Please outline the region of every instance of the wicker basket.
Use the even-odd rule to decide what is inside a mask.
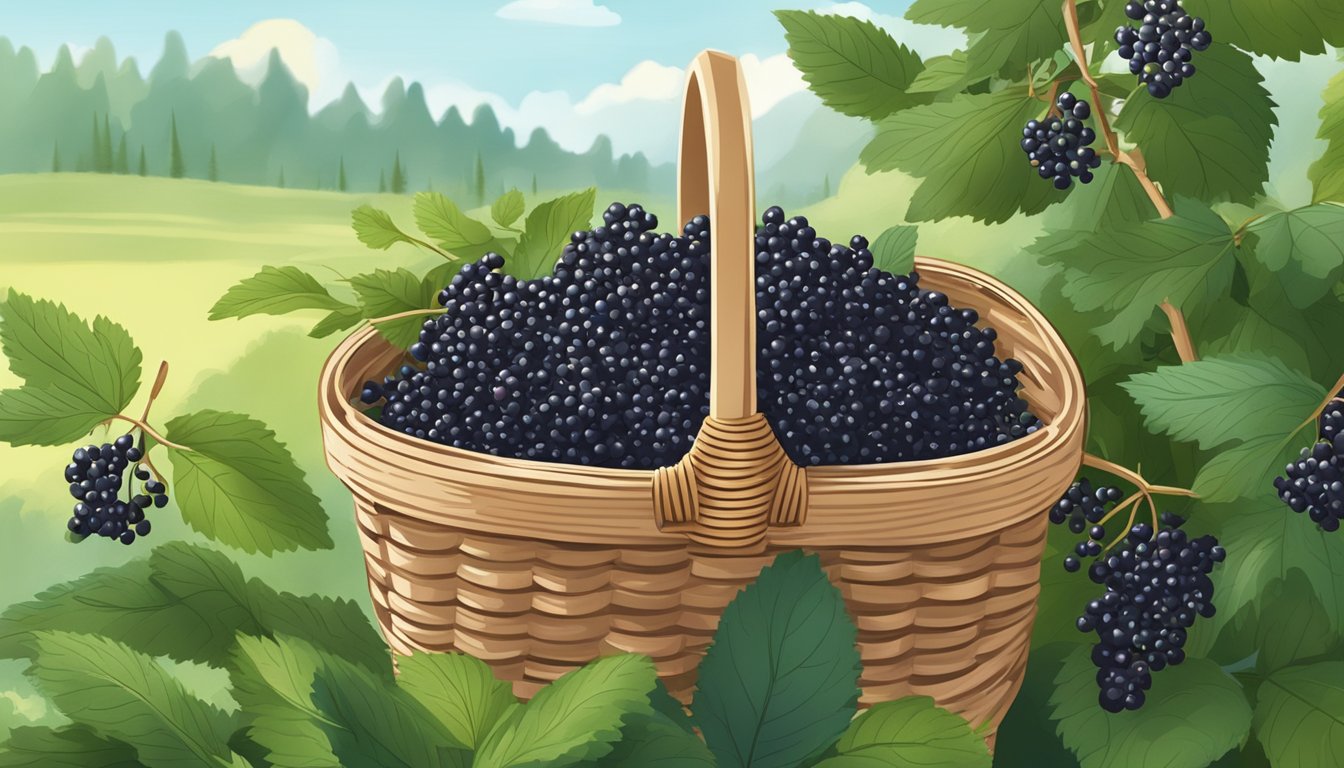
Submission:
[[[352,491],[376,615],[393,652],[456,650],[482,658],[523,697],[597,655],[623,651],[650,655],[673,695],[689,702],[697,666],[725,606],[779,551],[801,547],[819,554],[858,624],[864,705],[908,695],[925,695],[974,722],[998,726],[1020,686],[1029,646],[1049,506],[1076,476],[1083,452],[1084,394],[1078,367],[1054,330],[1030,304],[998,281],[964,266],[918,258],[922,286],[945,292],[956,305],[972,307],[999,333],[1000,352],[1023,361],[1022,394],[1046,426],[1030,436],[983,452],[932,461],[801,468],[788,461],[756,404],[753,250],[754,207],[749,117],[739,65],[730,56],[706,51],[693,62],[688,79],[681,140],[679,210],[682,220],[708,211],[712,219],[711,411],[687,456],[676,466],[652,471],[596,468],[493,457],[418,440],[383,427],[351,406],[352,393],[395,366],[401,354],[370,329],[358,331],[336,348],[321,374],[319,406],[328,465]]]

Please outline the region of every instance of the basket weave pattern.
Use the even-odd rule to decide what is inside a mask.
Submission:
[[[594,657],[618,651],[652,656],[671,693],[686,703],[694,691],[696,668],[725,606],[779,551],[801,548],[818,553],[858,626],[864,705],[909,695],[927,695],[973,722],[998,727],[1020,685],[1028,651],[1049,507],[1073,479],[1082,461],[1084,425],[1083,386],[1076,364],[1054,330],[1030,304],[995,279],[961,265],[917,258],[922,287],[946,293],[954,306],[973,307],[999,333],[998,350],[1023,362],[1022,395],[1046,426],[1025,438],[981,452],[932,461],[800,468],[790,462],[756,407],[749,120],[736,61],[720,54],[702,54],[692,67],[683,126],[681,214],[712,213],[711,413],[687,456],[674,468],[623,470],[526,461],[475,453],[411,438],[364,417],[349,400],[365,379],[379,379],[401,356],[370,328],[355,333],[334,351],[322,373],[319,403],[328,466],[352,491],[375,613],[393,652],[461,651],[485,660],[523,697]]]

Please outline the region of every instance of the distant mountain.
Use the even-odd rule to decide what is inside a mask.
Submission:
[[[826,186],[833,192],[844,173],[854,165],[862,148],[873,136],[873,125],[867,121],[843,115],[825,107],[813,93],[805,91],[788,97],[756,121],[753,130],[754,137],[757,197],[762,204],[801,205],[826,197]]]
[[[511,187],[557,189],[596,185],[640,191],[655,185],[664,190],[674,185],[671,164],[653,166],[642,153],[615,155],[607,138],[600,135],[587,152],[565,151],[540,129],[521,147],[488,106],[479,107],[467,122],[455,107],[436,119],[427,106],[423,85],[395,80],[387,87],[376,114],[350,86],[338,100],[310,116],[309,93],[274,51],[256,88],[242,81],[229,60],[206,57],[193,62],[179,33],[168,33],[162,55],[144,78],[135,59],[118,60],[112,41],[102,37],[77,65],[67,46],[61,48],[50,71],[40,73],[33,52],[0,38],[0,139],[0,172],[79,171],[140,172],[156,175],[169,175],[175,126],[185,176],[241,183],[336,189],[343,174],[348,190],[372,190],[391,183],[398,163],[408,191],[433,187],[475,205],[489,200],[475,199],[475,171],[479,163],[486,177],[486,199]]]

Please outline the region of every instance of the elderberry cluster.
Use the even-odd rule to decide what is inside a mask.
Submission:
[[[1069,188],[1075,176],[1083,185],[1093,180],[1092,170],[1100,166],[1101,160],[1091,145],[1096,139],[1095,131],[1082,123],[1090,117],[1091,109],[1088,101],[1077,99],[1071,92],[1060,93],[1056,101],[1059,116],[1049,116],[1043,121],[1032,119],[1024,126],[1021,146],[1042,179],[1052,179],[1056,188],[1061,190]]]
[[[1201,18],[1190,16],[1182,6],[1180,0],[1146,0],[1146,2],[1129,2],[1124,9],[1128,18],[1142,23],[1137,29],[1131,26],[1121,26],[1116,30],[1115,39],[1119,45],[1118,54],[1129,61],[1130,71],[1139,77],[1139,81],[1146,84],[1150,94],[1157,98],[1165,98],[1186,79],[1194,75],[1195,68],[1191,61],[1193,51],[1205,51],[1213,40]]]
[[[1087,572],[1092,581],[1105,587],[1103,597],[1089,602],[1077,623],[1079,631],[1095,633],[1097,640],[1090,657],[1098,669],[1099,703],[1108,713],[1141,708],[1152,683],[1152,673],[1181,663],[1185,658],[1187,631],[1198,617],[1214,616],[1214,586],[1209,576],[1215,564],[1224,561],[1226,554],[1213,535],[1191,538],[1179,527],[1184,521],[1179,517],[1165,516],[1162,530],[1155,532],[1148,522],[1132,526],[1120,549],[1093,563]]]
[[[494,253],[466,266],[438,296],[445,312],[426,321],[409,354],[420,364],[405,366],[382,382],[366,382],[360,394],[384,425],[409,435],[477,452],[542,461],[628,468],[649,468],[672,465],[687,452],[709,409],[709,220],[697,215],[676,235],[656,232],[658,219],[638,205],[615,204],[604,212],[602,226],[574,233],[550,275],[524,281],[498,272],[505,260]],[[758,317],[758,394],[762,409],[788,455],[802,465],[864,463],[943,457],[992,447],[1033,432],[1041,425],[1017,393],[1021,363],[996,357],[994,330],[978,328],[974,310],[952,308],[944,294],[919,289],[917,275],[895,276],[875,268],[866,238],[854,237],[848,247],[822,239],[802,216],[789,219],[777,206],[766,211],[756,239],[756,302]]]
[[[1071,533],[1078,534],[1088,531],[1088,539],[1077,543],[1073,554],[1066,556],[1063,562],[1064,569],[1069,572],[1077,572],[1081,566],[1081,558],[1100,556],[1106,532],[1102,520],[1124,495],[1118,487],[1099,486],[1094,489],[1089,478],[1083,477],[1072,485],[1048,513],[1050,522],[1057,525],[1067,523]]]
[[[136,463],[143,459],[143,449],[137,446],[131,434],[125,434],[111,443],[85,446],[75,450],[65,472],[71,495],[78,501],[66,527],[77,536],[97,535],[130,545],[139,536],[147,535],[152,528],[145,516],[151,506],[162,508],[168,501],[166,485],[152,478],[147,468]],[[123,475],[132,464],[136,464],[132,476],[143,484],[142,493],[130,495],[128,502],[120,498],[124,485]]]
[[[1280,499],[1296,513],[1306,512],[1311,520],[1323,530],[1330,532],[1338,530],[1344,515],[1344,399],[1337,398],[1330,401],[1321,416],[1318,442],[1302,450],[1299,459],[1286,465],[1285,476],[1276,477],[1274,484]]]

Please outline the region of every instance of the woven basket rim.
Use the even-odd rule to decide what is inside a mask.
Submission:
[[[931,273],[969,282],[994,293],[1029,323],[1032,332],[1064,372],[1065,387],[1057,393],[1062,405],[1049,419],[1037,414],[1046,425],[1030,435],[984,450],[935,459],[846,465],[819,465],[805,468],[814,479],[883,476],[892,478],[938,470],[954,475],[978,471],[978,467],[1007,460],[1012,463],[1052,452],[1066,444],[1085,418],[1084,385],[1078,363],[1055,329],[1030,302],[1001,281],[977,269],[959,263],[924,257],[915,257],[915,273]],[[387,427],[359,411],[338,389],[354,351],[380,340],[375,328],[365,326],[351,334],[332,352],[320,375],[319,403],[332,425],[347,432],[361,431],[378,438],[385,447],[405,446],[418,454],[433,454],[444,462],[470,461],[492,465],[506,471],[511,469],[542,472],[562,484],[567,476],[583,486],[601,478],[631,482],[651,481],[657,470],[600,467],[514,458],[471,451],[415,437]]]

